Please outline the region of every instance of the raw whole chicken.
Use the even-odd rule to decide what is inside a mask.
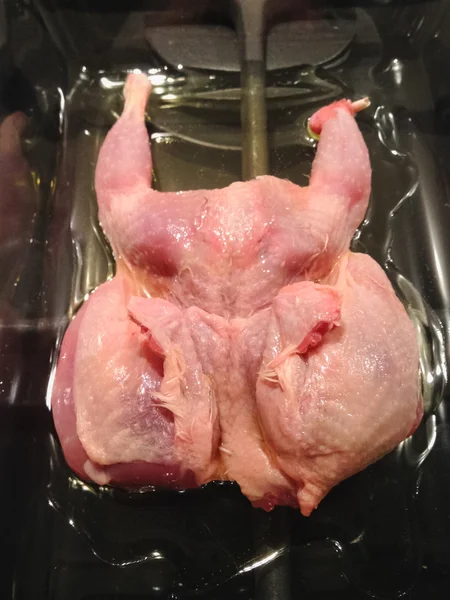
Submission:
[[[414,328],[382,269],[368,256],[349,252],[349,244],[368,207],[371,173],[368,152],[354,118],[354,105],[344,99],[320,110],[311,118],[310,127],[321,136],[307,189],[270,176],[234,183],[225,189],[162,193],[151,189],[151,152],[144,117],[151,86],[144,74],[130,74],[126,80],[124,112],[107,136],[99,155],[96,178],[100,222],[114,250],[118,273],[90,296],[70,325],[63,341],[53,392],[54,420],[68,464],[80,477],[105,485],[195,487],[215,479],[235,480],[253,505],[269,510],[278,504],[297,506],[308,516],[333,486],[383,456],[414,431],[423,416],[418,373],[418,347]]]

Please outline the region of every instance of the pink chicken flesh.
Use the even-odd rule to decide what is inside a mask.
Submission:
[[[146,76],[131,74],[126,81],[124,112],[107,136],[98,159],[96,183],[100,220],[117,259],[117,275],[93,293],[69,326],[63,342],[53,393],[54,420],[69,466],[83,478],[102,484],[129,486],[163,485],[178,488],[196,486],[215,479],[235,480],[252,503],[267,510],[278,504],[297,506],[308,516],[333,486],[383,456],[414,431],[423,415],[418,376],[418,348],[414,329],[382,269],[368,256],[349,252],[349,242],[367,210],[371,172],[367,149],[354,119],[354,105],[342,100],[318,111],[310,121],[311,130],[321,134],[308,188],[269,176],[232,184],[225,189],[162,193],[151,189],[151,152],[144,117],[151,86]]]

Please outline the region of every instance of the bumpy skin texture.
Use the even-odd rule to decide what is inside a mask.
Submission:
[[[310,127],[321,136],[307,189],[269,176],[215,190],[163,193],[151,190],[151,154],[143,116],[151,87],[145,75],[132,75],[126,80],[124,113],[109,133],[100,153],[95,177],[100,220],[114,250],[118,267],[116,277],[93,293],[69,327],[62,346],[53,395],[54,420],[69,465],[83,477],[102,483],[188,487],[219,478],[236,480],[251,502],[268,510],[277,504],[298,505],[307,516],[334,485],[381,457],[413,431],[422,416],[418,385],[418,350],[414,330],[383,271],[368,256],[349,253],[349,243],[367,208],[371,175],[368,152],[353,116],[354,108],[348,101],[339,101],[313,115]]]
[[[294,319],[280,305],[274,310],[267,338],[263,364],[257,386],[257,405],[263,430],[269,444],[274,448],[280,468],[296,482],[297,498],[303,514],[308,515],[335,484],[369,464],[408,436],[417,422],[418,410],[421,416],[417,390],[417,349],[411,324],[380,267],[369,256],[347,252],[336,265],[337,281],[334,289],[322,285],[313,290],[303,289],[301,304],[302,315],[296,314]],[[342,296],[342,306],[339,313],[337,298],[323,298],[326,289]],[[307,335],[305,342],[304,330],[315,331],[317,336],[312,348]],[[322,326],[317,334],[317,318]],[[311,294],[321,294],[321,299],[314,298]],[[340,327],[334,327],[340,317]]]

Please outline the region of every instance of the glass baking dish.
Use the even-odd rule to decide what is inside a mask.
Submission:
[[[147,112],[154,164],[154,185],[162,191],[222,187],[242,178],[239,46],[231,15],[220,2],[140,1],[103,3],[98,0],[7,0],[0,5],[0,117],[20,113],[21,144],[12,158],[0,157],[0,320],[0,367],[1,599],[88,600],[138,598],[218,598],[334,600],[447,598],[450,579],[450,447],[446,379],[450,309],[450,187],[450,6],[445,0],[312,3],[280,2],[278,15],[266,32],[266,91],[268,162],[271,173],[305,186],[315,149],[306,129],[307,118],[316,108],[337,98],[370,96],[372,107],[357,118],[372,157],[373,185],[369,211],[353,242],[353,248],[370,254],[384,267],[416,325],[421,342],[421,362],[426,414],[417,432],[390,455],[335,488],[309,519],[284,506],[269,513],[253,509],[234,483],[216,483],[183,492],[149,490],[134,494],[82,482],[66,466],[53,426],[49,398],[60,343],[66,327],[88,294],[115,272],[113,256],[98,224],[93,178],[98,151],[107,132],[121,112],[124,76],[135,67],[147,71],[155,87]]]

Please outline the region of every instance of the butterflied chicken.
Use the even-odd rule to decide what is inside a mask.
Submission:
[[[414,431],[423,415],[418,376],[419,360],[415,331],[382,269],[368,256],[349,252],[349,244],[366,211],[370,192],[371,171],[367,149],[353,116],[357,106],[345,100],[319,110],[310,120],[311,128],[320,138],[308,188],[269,176],[235,183],[224,189],[163,193],[151,189],[151,153],[144,117],[151,86],[146,76],[131,73],[126,80],[124,112],[109,133],[100,152],[96,174],[99,219],[116,255],[117,275],[94,291],[71,323],[63,341],[52,397],[55,423],[68,464],[82,477],[103,484],[132,486],[163,485],[179,488],[200,485],[214,479],[234,479],[253,504],[268,510],[278,504],[298,506],[307,516],[334,485],[383,456]]]

